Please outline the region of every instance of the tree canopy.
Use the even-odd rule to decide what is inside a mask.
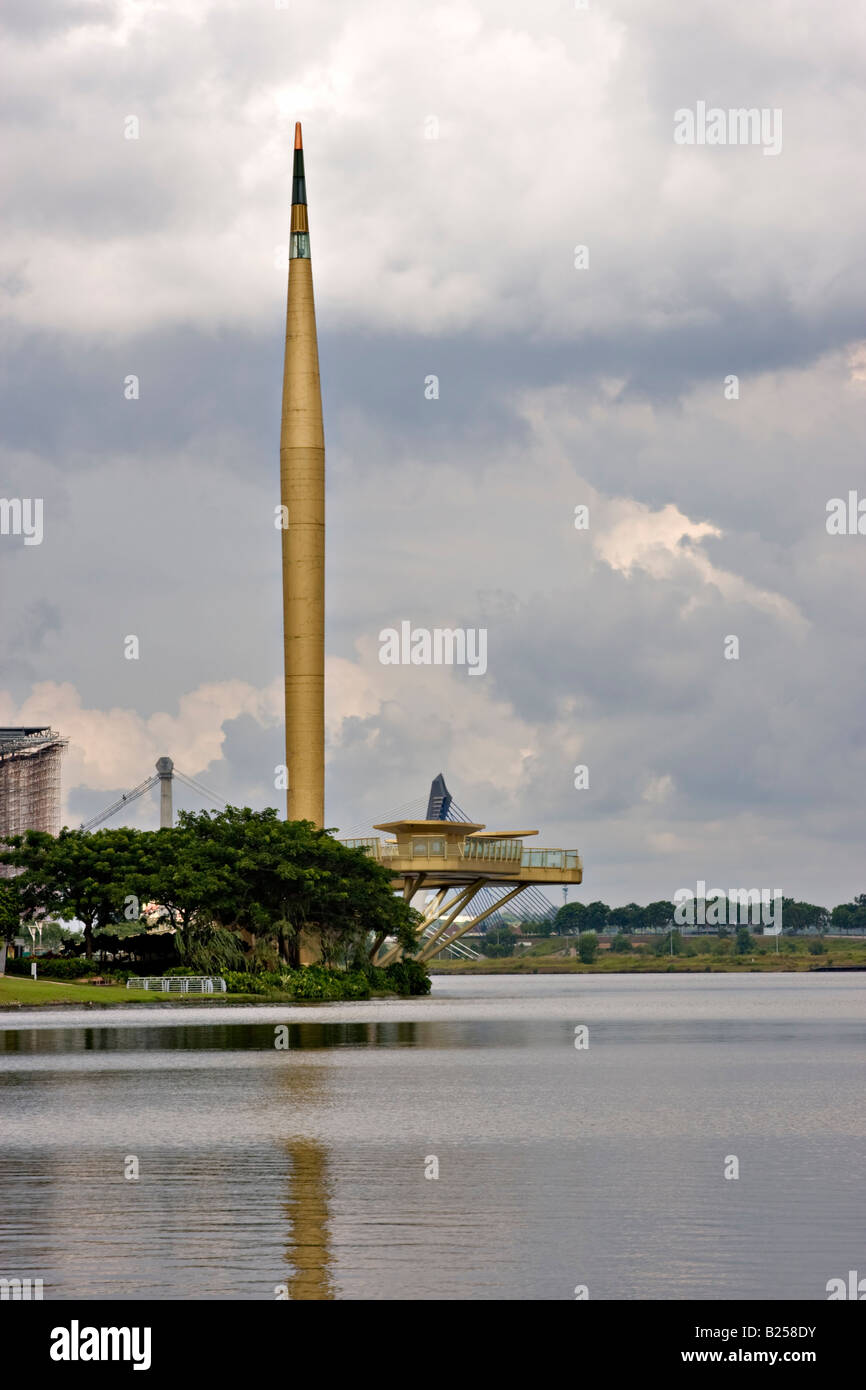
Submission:
[[[177,827],[150,832],[124,828],[91,832],[63,829],[57,837],[33,830],[7,839],[3,859],[14,871],[17,916],[33,922],[52,917],[83,922],[86,955],[93,954],[94,937],[140,919],[142,904],[157,902],[166,909],[182,959],[202,968],[214,957],[225,967],[297,965],[302,933],[317,933],[325,962],[344,963],[375,953],[376,942],[392,934],[406,947],[414,946],[414,911],[392,891],[389,872],[362,850],[348,848],[309,821],[284,822],[274,809],[259,811],[228,806],[223,812],[179,813]]]
[[[604,902],[568,903],[557,911],[553,920],[553,929],[559,935],[569,935],[591,930],[611,930],[631,935],[643,932],[665,932],[673,926],[675,907],[673,902],[658,900],[643,906],[633,903],[610,908]],[[785,932],[815,931],[823,933],[830,929],[836,932],[866,932],[866,894],[861,894],[851,902],[830,909],[785,897],[782,901],[782,919]],[[722,934],[734,923],[733,918],[740,911],[732,901],[728,907],[724,894],[722,900],[723,916],[728,918],[727,927],[718,928]],[[694,906],[699,915],[706,912],[707,904],[697,901]],[[711,920],[707,926],[717,929]]]

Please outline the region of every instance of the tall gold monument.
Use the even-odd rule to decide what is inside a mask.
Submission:
[[[325,492],[323,424],[301,127],[297,122],[295,130],[281,436],[282,569],[284,628],[287,817],[324,827],[324,633]],[[444,795],[450,807],[451,798],[441,776],[434,781],[427,819],[388,822],[377,826],[395,838],[347,840],[342,843],[363,849],[390,870],[393,887],[409,902],[418,894],[429,894],[417,924],[417,959],[430,960],[532,885],[580,884],[583,870],[577,850],[523,849],[523,838],[537,831],[492,832],[476,821],[446,819]],[[320,958],[320,944],[314,933],[301,941],[300,958],[304,965]],[[386,964],[403,954],[400,945],[379,940],[378,964]],[[491,887],[505,894],[478,910],[477,903]],[[439,809],[433,791],[442,783]]]
[[[280,455],[283,516],[282,549],[287,790],[287,817],[291,820],[307,819],[320,828],[324,825],[324,583],[325,504],[324,437],[301,127],[297,122],[295,132]]]

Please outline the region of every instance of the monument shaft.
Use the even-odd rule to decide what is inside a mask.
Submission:
[[[325,496],[323,424],[301,131],[296,125],[281,432],[281,503],[285,509],[282,538],[285,692],[286,761],[288,771],[287,818],[308,820],[324,826],[324,574]]]

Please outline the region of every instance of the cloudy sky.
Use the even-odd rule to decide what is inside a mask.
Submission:
[[[64,821],[77,825],[148,775],[160,753],[233,803],[281,804],[273,769],[282,759],[278,444],[293,121],[303,120],[328,454],[328,823],[353,832],[424,795],[440,770],[461,806],[491,827],[538,826],[540,843],[581,849],[585,899],[649,901],[690,885],[763,886],[831,905],[863,890],[865,536],[827,534],[827,501],[865,490],[866,284],[863,152],[866,16],[858,4],[618,0],[421,4],[403,0],[165,0],[6,0],[2,14],[2,497],[44,498],[43,544],[0,535],[0,723],[48,722],[65,734]],[[380,664],[379,631],[401,623],[488,630],[488,672]],[[754,144],[676,144],[674,112],[699,106],[779,112],[780,152]],[[156,797],[136,806],[133,824],[156,825]],[[140,638],[140,659],[123,656],[129,634]],[[589,768],[589,788],[574,788],[576,764]],[[139,377],[139,400],[124,398],[128,376]]]

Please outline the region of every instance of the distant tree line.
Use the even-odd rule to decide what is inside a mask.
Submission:
[[[326,963],[356,967],[370,963],[387,935],[413,949],[416,912],[392,891],[390,873],[362,850],[349,848],[307,821],[286,822],[273,810],[227,807],[223,812],[180,813],[176,828],[147,831],[124,828],[86,832],[64,828],[57,837],[33,829],[0,842],[0,861],[11,875],[0,879],[0,973],[7,943],[30,923],[57,920],[82,922],[86,957],[101,949],[117,955],[133,934],[144,936],[147,904],[174,930],[173,946],[181,963],[202,971],[296,968],[303,932],[316,934]]]
[[[552,934],[561,936],[578,935],[588,931],[633,935],[666,932],[677,926],[674,914],[677,906],[672,902],[660,899],[645,906],[632,903],[612,908],[600,901],[567,903],[546,921],[527,920],[516,924],[524,935],[547,936]],[[860,894],[850,902],[841,904],[831,909],[789,898],[782,898],[782,923],[784,933],[807,932],[866,933],[866,894]],[[706,930],[713,933],[734,931],[741,921],[733,915],[740,910],[737,904],[731,903],[726,927],[707,926]],[[496,927],[487,932],[488,941],[494,934],[497,942],[503,932],[513,936],[508,927]]]

